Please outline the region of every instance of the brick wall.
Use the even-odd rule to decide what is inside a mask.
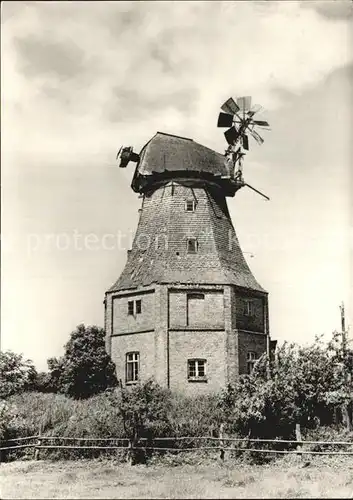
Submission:
[[[168,347],[167,343],[168,339],[167,333],[168,323],[168,290],[167,286],[157,285],[155,291],[155,334],[154,338],[155,354],[155,378],[158,383],[163,386],[168,386]]]
[[[109,355],[111,355],[111,325],[112,299],[110,294],[106,294],[104,301],[104,318],[105,338],[105,342],[106,350]]]
[[[112,297],[113,317],[113,334],[130,333],[154,329],[155,321],[155,303],[154,290],[150,290],[150,291],[143,293],[126,294]],[[128,315],[128,301],[141,300],[141,314]]]
[[[129,352],[136,351],[140,353],[140,376],[141,380],[146,380],[154,375],[155,371],[154,354],[154,332],[148,332],[144,333],[140,333],[116,336],[113,336],[111,340],[111,356],[116,365],[116,370],[117,378],[122,380],[123,384],[125,384],[125,367],[126,353]]]
[[[267,340],[265,335],[245,332],[238,331],[238,345],[239,367],[239,374],[247,374],[247,353],[250,351],[255,352],[258,359],[266,350],[266,344]]]
[[[226,385],[225,341],[225,331],[189,331],[172,331],[169,333],[170,361],[170,389],[188,394],[199,394],[217,391]],[[191,358],[201,358],[207,360],[206,365],[207,382],[189,382],[187,378],[187,360]]]
[[[224,309],[225,325],[226,343],[225,347],[226,355],[226,384],[234,384],[238,378],[239,370],[238,347],[238,333],[235,327],[235,288],[230,286],[224,286]]]
[[[176,328],[182,328],[186,326],[204,328],[224,328],[224,310],[223,291],[213,291],[200,289],[178,290],[171,290],[169,293],[169,326],[171,329]],[[204,298],[197,298],[200,293]]]
[[[106,295],[105,321],[107,350],[116,364],[119,377],[125,380],[125,353],[136,350],[140,352],[142,381],[153,375],[161,385],[193,394],[220,390],[228,383],[234,382],[240,373],[246,372],[246,353],[250,350],[260,355],[266,348],[266,337],[250,332],[266,332],[266,316],[263,311],[268,297],[252,275],[242,255],[227,208],[225,199],[221,191],[213,188],[206,191],[201,183],[190,179],[173,182],[145,195],[136,236],[125,268],[120,278]],[[207,382],[187,382],[187,358],[198,358],[207,359]],[[142,313],[135,316],[128,316],[128,300],[142,300]],[[186,238],[192,236],[198,238],[198,252],[194,254],[187,253]],[[244,316],[245,300],[253,300],[254,316]],[[204,301],[191,300],[188,307],[187,294],[191,293],[204,293]],[[196,210],[188,213],[185,209],[185,203],[188,199],[196,201]],[[150,236],[150,246],[144,247],[138,236]],[[155,239],[160,238],[160,245],[156,244]],[[110,337],[113,328],[114,337]]]
[[[236,305],[235,309],[236,319],[235,323],[237,329],[247,330],[252,331],[264,333],[265,331],[265,327],[264,308],[265,300],[263,297],[259,297],[253,296],[249,294],[242,294],[239,292],[237,292],[235,298]],[[246,304],[249,300],[253,305],[253,310],[254,314],[250,316],[245,315]]]

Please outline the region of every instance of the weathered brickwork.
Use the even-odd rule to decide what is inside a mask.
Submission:
[[[154,290],[143,293],[138,293],[118,295],[112,295],[112,310],[113,324],[112,333],[115,334],[130,333],[139,332],[147,330],[153,330],[155,326],[155,303]],[[136,308],[136,301],[141,301],[141,313],[128,314],[128,302],[134,302],[134,308]]]
[[[216,391],[221,387],[225,387],[226,383],[225,342],[225,331],[171,331],[169,335],[170,357],[170,389],[189,394],[195,394]],[[192,358],[206,359],[206,372],[207,382],[202,381],[198,382],[189,382],[187,376],[187,361]]]
[[[134,240],[123,273],[105,295],[105,313],[106,347],[116,365],[118,377],[125,384],[126,364],[126,353],[139,352],[139,380],[143,381],[151,377],[163,386],[192,395],[217,391],[236,381],[240,373],[247,373],[249,352],[258,358],[266,350],[269,332],[267,294],[252,274],[243,255],[229,214],[225,196],[234,193],[234,187],[227,184],[221,156],[198,144],[193,154],[192,141],[178,138],[164,152],[157,149],[169,141],[157,134],[159,147],[153,146],[154,139],[147,144],[135,173],[132,187],[143,195],[142,207]],[[205,361],[200,371],[188,378],[188,361],[192,359]],[[128,301],[141,301],[141,313],[133,306],[133,314],[129,314]],[[185,140],[189,151],[185,153],[179,149]],[[189,239],[196,239],[190,247]],[[148,164],[152,159],[159,164]],[[192,159],[200,164],[190,163]]]
[[[239,373],[243,374],[247,373],[247,354],[250,352],[255,352],[258,359],[266,350],[266,336],[262,334],[256,334],[248,332],[241,332],[241,330],[238,334],[238,343],[239,359]]]
[[[224,286],[224,307],[225,327],[226,337],[225,354],[226,376],[226,380],[227,384],[234,384],[238,378],[239,372],[238,343],[238,333],[235,327],[235,319],[234,315],[235,309],[235,288],[232,286]]]
[[[249,295],[243,295],[239,293],[236,296],[236,327],[241,330],[246,330],[264,333],[265,331],[265,320],[264,316],[265,298],[263,297],[256,297]],[[249,306],[252,310],[252,314],[247,314]]]
[[[115,336],[111,338],[111,355],[116,365],[116,372],[118,380],[121,380],[124,385],[126,373],[125,371],[126,363],[126,354],[130,352],[139,352],[140,362],[140,368],[139,366],[141,380],[146,380],[155,375],[154,364],[154,332],[148,332],[144,333],[138,333],[126,335]]]
[[[169,292],[169,326],[171,329],[176,328],[192,327],[207,328],[213,328],[224,329],[224,300],[222,291],[211,291],[200,288],[186,291],[173,290]]]

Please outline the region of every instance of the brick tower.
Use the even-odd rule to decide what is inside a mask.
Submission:
[[[105,317],[106,347],[116,365],[118,379],[128,385],[153,377],[160,384],[175,390],[193,394],[216,391],[235,381],[239,374],[250,372],[255,360],[269,348],[268,305],[267,293],[256,281],[242,254],[227,207],[226,196],[233,196],[241,186],[230,175],[224,156],[189,139],[158,132],[141,150],[132,182],[132,189],[143,197],[137,231],[122,274],[105,295]]]

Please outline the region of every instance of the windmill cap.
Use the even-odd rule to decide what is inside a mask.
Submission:
[[[153,138],[143,147],[140,153],[140,160],[137,165],[132,182],[132,189],[137,192],[142,192],[151,187],[155,183],[165,179],[184,176],[216,181],[220,181],[225,178],[229,179],[229,173],[226,167],[225,156],[211,149],[196,142],[191,139],[161,132],[157,132]]]

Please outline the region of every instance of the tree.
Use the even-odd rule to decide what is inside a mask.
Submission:
[[[288,438],[293,434],[296,423],[300,423],[303,428],[315,427],[318,423],[325,424],[332,423],[334,406],[348,400],[348,393],[343,391],[344,381],[343,370],[339,368],[339,356],[333,347],[332,340],[327,346],[317,337],[311,346],[303,347],[292,344],[285,343],[277,350],[275,361],[271,363],[271,377],[267,376],[266,366],[268,361],[265,355],[258,361],[251,375],[241,376],[237,384],[233,387],[229,387],[223,394],[220,405],[224,410],[230,429],[241,434],[267,438],[280,437]],[[352,399],[352,390],[349,395]]]
[[[34,365],[32,361],[24,358],[22,354],[17,354],[9,350],[8,351],[0,353],[0,378],[1,382],[0,387],[0,398],[6,398],[10,395],[28,390],[33,390],[35,386],[35,382],[37,374]]]
[[[169,390],[161,387],[151,379],[143,384],[128,388],[121,389],[117,405],[123,420],[125,434],[130,440],[133,449],[130,457],[132,465],[138,461],[142,461],[146,458],[138,454],[136,448],[141,438],[146,438],[149,446],[155,436],[163,436],[167,434],[170,427],[168,415],[171,405],[171,394]]]
[[[53,392],[57,392],[57,390],[56,389],[52,387],[51,381],[51,377],[50,373],[42,371],[38,372],[35,381],[34,386],[34,390],[38,392],[44,393]]]
[[[48,376],[48,390],[55,393],[60,392],[61,384],[61,378],[63,374],[64,368],[64,361],[65,361],[63,357],[59,358],[52,357],[54,358],[48,358],[47,362],[49,371]]]
[[[117,384],[115,372],[115,366],[105,349],[105,333],[103,329],[96,326],[85,327],[82,323],[71,334],[70,339],[65,346],[65,352],[63,357],[58,359],[52,358],[48,360],[48,365],[50,372],[50,384],[52,388],[57,390],[77,399],[87,398]]]
[[[347,347],[346,343],[342,338],[342,333],[334,332],[331,340],[327,346],[332,354],[333,364],[334,368],[333,373],[334,382],[332,385],[332,389],[326,395],[326,402],[335,408],[336,420],[339,420],[339,413],[348,430],[351,431],[353,426],[353,350]]]

